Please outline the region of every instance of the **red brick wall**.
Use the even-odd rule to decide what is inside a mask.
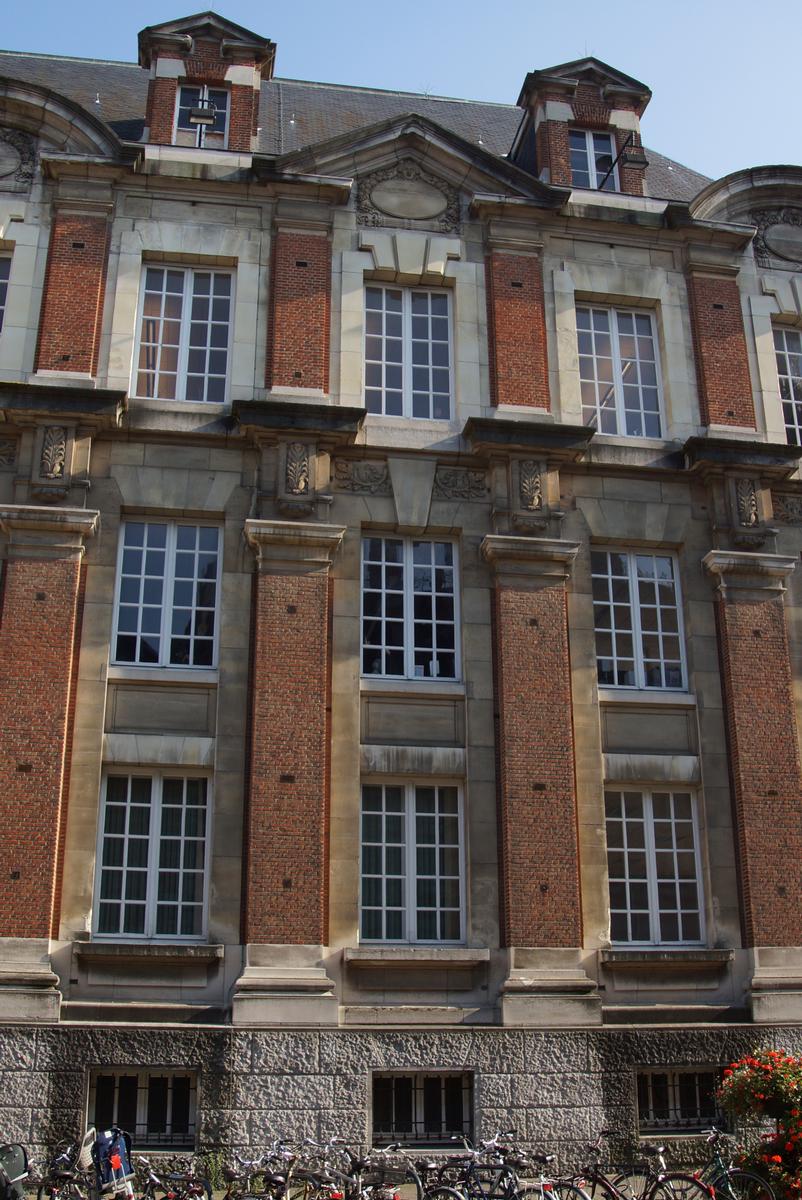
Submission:
[[[328,684],[330,671],[329,590],[327,574],[260,574],[256,586],[248,813],[246,835],[248,854],[245,875],[245,940],[250,943],[325,944],[327,940],[328,892],[328,782],[327,778]]]
[[[506,945],[526,947],[578,947],[582,942],[572,711],[565,586],[562,581],[529,590],[497,585],[494,595],[494,640],[497,694],[502,926]]]
[[[571,186],[571,174],[568,123],[546,120],[541,122],[537,130],[536,139],[538,175],[544,167],[549,167],[549,182],[555,185]]]
[[[518,254],[494,250],[489,253],[486,263],[491,395],[494,403],[528,406],[549,410],[550,405],[542,264],[539,256]]]
[[[232,85],[231,90],[231,107],[229,120],[228,149],[233,151],[250,152],[252,148],[252,138],[255,134],[258,114],[259,92],[246,85]]]
[[[802,855],[802,783],[783,597],[769,594],[760,602],[742,598],[734,588],[727,599],[717,601],[717,617],[735,813],[744,936],[748,946],[798,946],[802,944],[802,889],[799,872]]]
[[[0,826],[0,937],[50,937],[57,906],[58,855],[66,804],[66,769],[72,673],[75,665],[74,645],[79,609],[80,563],[77,558],[56,560],[10,559],[4,564],[5,580],[0,617]]]
[[[738,286],[734,279],[689,274],[688,291],[700,398],[701,420],[704,425],[715,424],[755,428],[755,416],[745,334]]]
[[[155,144],[172,144],[178,83],[174,78],[157,77],[150,80],[148,94],[145,123],[149,130],[149,142]]]
[[[94,374],[97,368],[108,255],[109,224],[105,217],[85,214],[56,213],[51,231],[42,305],[36,363],[37,369]]]
[[[620,161],[617,168],[619,176],[620,189],[622,193],[637,195],[644,195],[644,188],[645,168],[626,167]],[[615,130],[613,142],[615,155],[618,155],[622,150],[629,135],[629,130]],[[633,133],[633,145],[641,146],[641,139],[639,133]]]
[[[271,310],[268,351],[267,386],[312,388],[329,391],[329,371],[331,275],[331,248],[328,238],[300,232],[280,231],[274,237]]]

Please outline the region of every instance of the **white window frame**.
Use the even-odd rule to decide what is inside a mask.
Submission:
[[[367,381],[367,338],[372,335],[367,333],[367,313],[378,311],[367,309],[367,293],[370,288],[386,291],[400,291],[402,295],[402,333],[401,337],[402,351],[402,413],[389,415],[385,410],[386,403],[385,394],[388,389],[382,384],[382,412],[368,415],[400,419],[404,418],[419,421],[452,420],[454,415],[455,371],[454,346],[454,311],[453,298],[450,289],[388,283],[366,279],[364,285],[363,310],[365,325],[362,350],[363,354],[363,396],[366,404]],[[444,296],[447,304],[449,375],[449,412],[446,418],[430,416],[415,416],[413,412],[413,399],[412,324],[411,297],[414,293]],[[382,359],[383,366],[387,366],[387,359]]]
[[[359,943],[365,945],[437,946],[456,946],[465,944],[467,936],[466,822],[463,789],[460,783],[446,779],[426,780],[417,779],[413,781],[383,777],[362,779],[360,786],[360,821],[359,844],[360,849],[359,878]],[[447,788],[455,790],[457,795],[458,848],[460,897],[459,915],[460,937],[453,939],[434,938],[430,939],[409,936],[416,927],[417,907],[416,896],[418,879],[416,861],[417,840],[415,799],[418,788],[442,789]],[[363,791],[365,787],[397,788],[402,791],[404,799],[404,846],[403,907],[405,936],[398,938],[383,936],[379,938],[367,938],[362,935],[364,856],[365,840],[362,833]],[[389,908],[397,910],[384,902],[379,910],[384,916]],[[436,875],[423,877],[440,882],[439,864]],[[384,848],[398,843],[389,843],[384,839],[379,844]],[[435,850],[439,848],[439,832]],[[435,912],[440,914],[439,902]],[[385,812],[383,801],[382,816]]]
[[[798,374],[794,374],[791,369],[791,356],[799,356],[802,361],[802,334],[799,329],[781,326],[774,326],[772,331],[779,390],[787,441],[793,445],[802,445],[802,365]],[[787,381],[788,398],[783,397],[783,381]],[[789,337],[796,341],[797,349],[791,349],[789,345]],[[794,399],[795,384],[799,387],[799,399]],[[789,407],[792,414],[792,420],[789,425],[787,414]],[[780,370],[782,362],[784,369]]]
[[[611,887],[612,882],[628,884],[629,878],[628,853],[644,851],[646,863],[646,883],[650,932],[650,939],[610,940],[614,948],[671,948],[698,947],[706,945],[705,896],[701,857],[698,795],[692,790],[669,785],[645,787],[620,787],[610,783],[605,789],[605,805],[608,796],[640,796],[642,801],[642,821],[645,844],[643,848],[626,846],[626,836],[624,848],[610,847],[607,836],[607,826],[610,819],[605,814],[605,837],[608,859],[608,881]],[[694,844],[693,851],[695,874],[693,881],[696,887],[698,909],[686,910],[681,908],[661,910],[658,898],[657,853],[667,852],[662,849],[658,852],[655,842],[653,798],[655,794],[667,794],[671,796],[689,796]],[[663,940],[660,933],[660,916],[662,911],[675,912],[698,912],[699,934],[698,939]],[[611,878],[609,872],[609,856],[612,852],[624,854],[626,876],[622,879],[618,877]],[[675,870],[675,874],[670,882],[676,887],[681,881]],[[630,918],[633,910],[628,907],[615,912],[626,912]],[[608,888],[608,902],[612,914],[611,898]],[[673,818],[670,825],[675,829],[675,822]],[[638,913],[645,911],[637,908]]]
[[[188,80],[179,82],[176,94],[172,141],[174,145],[178,144],[177,139],[178,133],[188,133],[193,131],[183,128],[179,129],[178,123],[182,89],[187,88],[200,90],[200,102],[209,101],[209,92],[225,92],[229,98],[226,107],[226,119],[221,145],[206,146],[207,128],[199,125],[194,131],[196,135],[195,148],[220,149],[227,149],[228,145],[231,111],[232,95],[231,88],[225,85],[194,83]],[[220,136],[219,131],[215,136]]]
[[[435,1078],[441,1080],[456,1078],[462,1083],[463,1132],[472,1138],[474,1127],[475,1081],[474,1072],[457,1070],[423,1071],[397,1070],[397,1071],[374,1071],[371,1080],[371,1122],[372,1144],[376,1144],[376,1139],[398,1141],[410,1146],[425,1146],[450,1145],[450,1131],[445,1128],[445,1111],[440,1133],[428,1135],[424,1132],[416,1136],[417,1128],[424,1125],[424,1103],[423,1086],[425,1080]],[[376,1104],[375,1085],[378,1080],[394,1081],[408,1079],[412,1081],[412,1111],[413,1131],[408,1135],[398,1128],[396,1114],[396,1097],[393,1093],[393,1129],[389,1131],[376,1128]],[[441,1105],[444,1110],[443,1099],[441,1095]]]
[[[236,272],[232,269],[201,265],[189,266],[168,262],[157,262],[144,258],[142,266],[136,320],[136,334],[134,344],[130,391],[131,398],[155,404],[195,404],[213,408],[228,404],[230,395],[236,300]],[[226,366],[224,397],[222,401],[212,400],[186,400],[188,358],[190,350],[190,334],[192,302],[194,294],[194,278],[195,274],[226,275],[231,279]],[[172,397],[140,395],[138,391],[139,362],[142,343],[147,272],[149,268],[182,273],[184,277],[184,286],[176,376],[176,395]],[[160,340],[158,344],[160,357],[163,344]],[[206,345],[203,349],[223,349]],[[159,371],[155,370],[155,379],[158,384]],[[210,375],[206,374],[202,377],[208,381]]]
[[[569,163],[571,151],[570,139],[572,134],[583,134],[585,141],[585,152],[587,159],[590,190],[599,190],[599,184],[605,175],[597,172],[595,147],[593,139],[598,136],[608,137],[610,141],[611,160],[614,164],[612,171],[607,180],[604,191],[620,192],[620,181],[618,171],[618,165],[615,161],[618,153],[615,135],[612,130],[599,130],[583,129],[572,127],[569,131]],[[573,169],[572,172],[572,186],[585,191],[581,184],[573,184]]]
[[[660,357],[660,347],[654,311],[644,308],[614,306],[579,300],[576,303],[576,314],[582,309],[590,314],[592,327],[592,316],[595,311],[609,314],[611,352],[613,381],[611,385],[613,402],[612,407],[603,403],[597,396],[594,420],[586,420],[585,413],[586,406],[580,399],[583,424],[596,430],[599,435],[626,438],[642,437],[660,441],[665,438],[667,426]],[[620,347],[620,338],[627,335],[621,333],[619,327],[619,316],[648,318],[650,325],[650,333],[654,354],[659,431],[657,435],[641,433],[628,433],[626,427],[628,410],[625,405],[624,382],[624,371]],[[599,415],[601,411],[611,407],[615,413],[616,423],[615,432],[601,430]],[[594,363],[599,363],[595,351],[588,356],[579,353],[579,334],[587,331],[580,330],[577,322],[577,347],[578,357],[590,357]],[[604,384],[596,378],[592,381],[582,379],[580,362],[579,368],[580,391],[583,382],[595,382],[599,392]],[[647,411],[643,407],[643,395],[639,384],[641,400],[641,414]]]
[[[97,1124],[97,1089],[98,1077],[112,1077],[114,1081],[113,1124],[119,1124],[119,1091],[121,1078],[137,1078],[137,1108],[135,1129],[125,1131],[130,1133],[134,1147],[143,1149],[150,1148],[195,1148],[197,1136],[197,1073],[192,1070],[153,1067],[149,1068],[123,1068],[115,1067],[96,1067],[91,1070],[87,1103],[87,1125]],[[163,1135],[147,1130],[149,1090],[152,1079],[168,1079],[167,1110],[167,1130]],[[173,1114],[173,1084],[176,1079],[189,1079],[188,1129],[185,1135],[169,1132]]]
[[[126,516],[120,527],[116,575],[114,612],[110,658],[111,665],[134,669],[154,669],[199,671],[216,669],[218,664],[223,563],[223,549],[222,528],[214,522],[182,521],[146,517]],[[123,574],[122,568],[125,549],[125,526],[129,524],[162,525],[167,527],[161,611],[161,624],[159,634],[159,661],[154,663],[125,660],[116,658]],[[171,626],[173,611],[177,545],[177,531],[179,527],[202,528],[217,528],[217,557],[216,602],[214,612],[214,631],[212,641],[212,660],[210,664],[170,663]],[[193,600],[192,613],[197,611]],[[138,606],[140,613],[142,608],[141,602]]]
[[[688,672],[686,658],[685,637],[678,556],[673,552],[646,548],[633,550],[614,546],[590,544],[590,553],[614,554],[626,558],[628,568],[629,606],[631,617],[631,635],[633,647],[633,664],[636,677],[636,683],[598,682],[599,688],[636,689],[651,693],[673,692],[684,693],[688,691]],[[642,617],[635,560],[639,557],[668,558],[672,564],[675,605],[677,616],[677,631],[668,631],[668,636],[678,637],[679,659],[682,680],[679,686],[647,684],[645,674]],[[594,611],[594,636],[597,666],[597,678],[599,660],[608,656],[599,654],[597,635],[612,634],[614,650],[611,660],[617,675],[618,657],[615,652],[615,631],[597,627]],[[592,604],[615,606],[615,601],[596,600],[592,594]],[[658,614],[659,631],[645,630],[647,636],[657,633],[662,636],[662,621]],[[612,578],[609,574],[599,577],[593,570],[591,557],[591,582],[596,578]],[[659,661],[663,670],[667,661],[674,661],[661,658]],[[620,632],[627,633],[623,627]]]
[[[0,271],[3,263],[8,265],[8,275],[4,275],[0,272],[0,333],[2,333],[8,298],[8,291],[10,284],[11,256],[7,254],[0,254]]]
[[[710,1115],[682,1118],[679,1077],[693,1077],[698,1109],[700,1102],[700,1076],[714,1076],[714,1090],[718,1085],[715,1081],[721,1078],[721,1069],[717,1064],[705,1067],[676,1068],[667,1066],[645,1067],[636,1069],[636,1092],[638,1108],[638,1125],[640,1134],[649,1134],[659,1131],[696,1131],[709,1127],[712,1122],[719,1128],[727,1128],[727,1119],[715,1106],[715,1090],[713,1096],[715,1112]],[[665,1119],[655,1118],[654,1113],[654,1077],[665,1077],[667,1081],[669,1114]]]
[[[118,768],[108,765],[102,774],[96,852],[95,879],[92,925],[92,940],[168,944],[198,944],[207,941],[212,839],[213,835],[213,780],[208,772],[185,767],[163,769],[125,765]],[[147,778],[151,779],[150,827],[148,835],[148,858],[146,870],[146,891],[144,931],[135,933],[119,932],[103,932],[99,930],[106,806],[108,781],[110,777]],[[203,872],[203,896],[201,908],[201,931],[192,935],[179,933],[159,934],[155,932],[157,911],[163,782],[167,779],[203,779],[206,784],[206,821]],[[124,838],[126,847],[129,839],[130,804],[130,782]],[[123,882],[127,871],[127,857],[123,871]]]
[[[429,686],[440,681],[455,682],[461,680],[461,663],[460,642],[461,638],[460,587],[460,563],[457,543],[447,538],[412,538],[378,532],[364,531],[362,537],[360,572],[360,672],[364,679],[409,679]],[[415,660],[414,574],[413,547],[419,543],[450,545],[452,549],[452,565],[450,569],[453,575],[454,675],[416,675]],[[390,674],[385,671],[383,662],[386,645],[379,647],[368,647],[364,641],[364,622],[371,619],[364,611],[364,602],[366,591],[364,580],[366,541],[375,539],[400,542],[403,547],[402,559],[403,583],[403,638],[404,674]],[[382,671],[364,673],[363,651],[370,649],[380,649],[382,657]],[[384,597],[388,594],[383,588],[380,593]],[[431,594],[434,603],[436,594],[433,590]]]

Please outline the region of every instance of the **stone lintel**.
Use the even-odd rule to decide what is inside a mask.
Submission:
[[[345,527],[325,524],[300,524],[294,521],[247,519],[244,529],[246,539],[256,552],[259,573],[272,574],[327,573],[345,533]]]
[[[480,547],[483,558],[493,567],[498,583],[505,586],[522,587],[545,583],[564,582],[570,575],[573,563],[580,549],[580,544],[557,539],[497,534],[485,535]]]
[[[98,527],[99,515],[98,511],[73,508],[54,508],[50,506],[9,505],[0,507],[0,527],[8,536],[8,557],[43,559],[82,558],[85,550],[84,539],[94,535]]]
[[[741,599],[746,598],[745,593],[751,593],[753,599],[765,599],[765,594],[773,592],[781,595],[786,589],[785,580],[797,566],[797,559],[792,556],[747,551],[711,550],[702,560],[704,567],[714,580],[716,591],[725,597],[730,590],[738,590]]]

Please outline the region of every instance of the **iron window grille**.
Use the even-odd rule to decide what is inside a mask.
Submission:
[[[220,531],[218,527],[162,522],[129,521],[124,522],[121,533],[118,563],[112,661],[117,664],[150,666],[208,668],[215,667],[220,585]]]
[[[360,932],[362,942],[457,943],[464,939],[464,854],[463,817],[459,789],[455,786],[419,784],[366,784],[362,786],[361,847]]]
[[[791,445],[802,445],[802,334],[795,329],[774,329],[774,341],[780,394],[787,440]]]
[[[619,191],[617,167],[612,170],[615,154],[612,134],[587,130],[571,129],[569,133],[569,149],[572,187],[598,190],[604,179],[603,191]]]
[[[582,306],[576,308],[577,339],[583,423],[603,434],[633,437],[663,437],[660,372],[653,316],[645,311]]]
[[[142,1149],[164,1147],[192,1150],[195,1146],[197,1085],[195,1073],[182,1071],[124,1069],[111,1072],[95,1069],[90,1076],[89,1101],[89,1123],[102,1130],[116,1125],[130,1133],[134,1145]]]
[[[368,285],[365,290],[365,407],[369,413],[425,419],[449,420],[452,409],[452,393],[451,300],[448,292],[417,288],[403,288]]]
[[[11,261],[10,257],[4,256],[0,256],[0,333],[2,330],[7,302],[8,285],[9,283]]]
[[[615,944],[654,946],[702,944],[704,931],[698,827],[695,797],[689,792],[605,790],[607,852],[611,924],[611,941]]]
[[[438,1073],[418,1072],[373,1074],[373,1142],[393,1141],[422,1146],[446,1146],[453,1137],[473,1137],[473,1076],[469,1073],[450,1072]]]
[[[598,686],[680,691],[686,688],[683,627],[677,561],[674,555],[591,549],[591,565]]]
[[[95,906],[94,935],[102,939],[198,941],[205,937],[210,850],[210,788],[206,776],[138,772],[129,774],[108,771],[103,784],[103,797],[98,836],[98,882]]]
[[[134,358],[132,391],[136,398],[222,404],[226,402],[231,348],[234,276],[230,271],[147,265],[143,268],[139,306],[140,320]]]
[[[648,1133],[658,1131],[682,1132],[706,1129],[713,1123],[720,1128],[727,1128],[726,1119],[718,1109],[715,1094],[720,1082],[720,1070],[712,1067],[704,1069],[654,1069],[637,1071],[637,1095],[640,1133]]]
[[[227,144],[230,102],[230,92],[224,88],[215,88],[204,85],[183,85],[179,88],[174,137],[174,144],[219,149],[224,149]],[[214,122],[210,125],[198,125],[192,119],[193,110],[208,107],[214,109]]]
[[[456,546],[450,542],[365,536],[362,545],[362,675],[400,678],[456,680],[459,676],[457,568]]]

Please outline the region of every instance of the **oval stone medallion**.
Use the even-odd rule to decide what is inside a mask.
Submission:
[[[446,209],[448,202],[447,196],[437,188],[419,179],[408,179],[399,178],[383,181],[375,186],[370,193],[371,202],[381,212],[392,217],[421,220],[436,217]]]
[[[783,223],[779,223],[767,228],[763,235],[764,241],[772,253],[782,258],[797,262],[802,262],[802,226]]]

